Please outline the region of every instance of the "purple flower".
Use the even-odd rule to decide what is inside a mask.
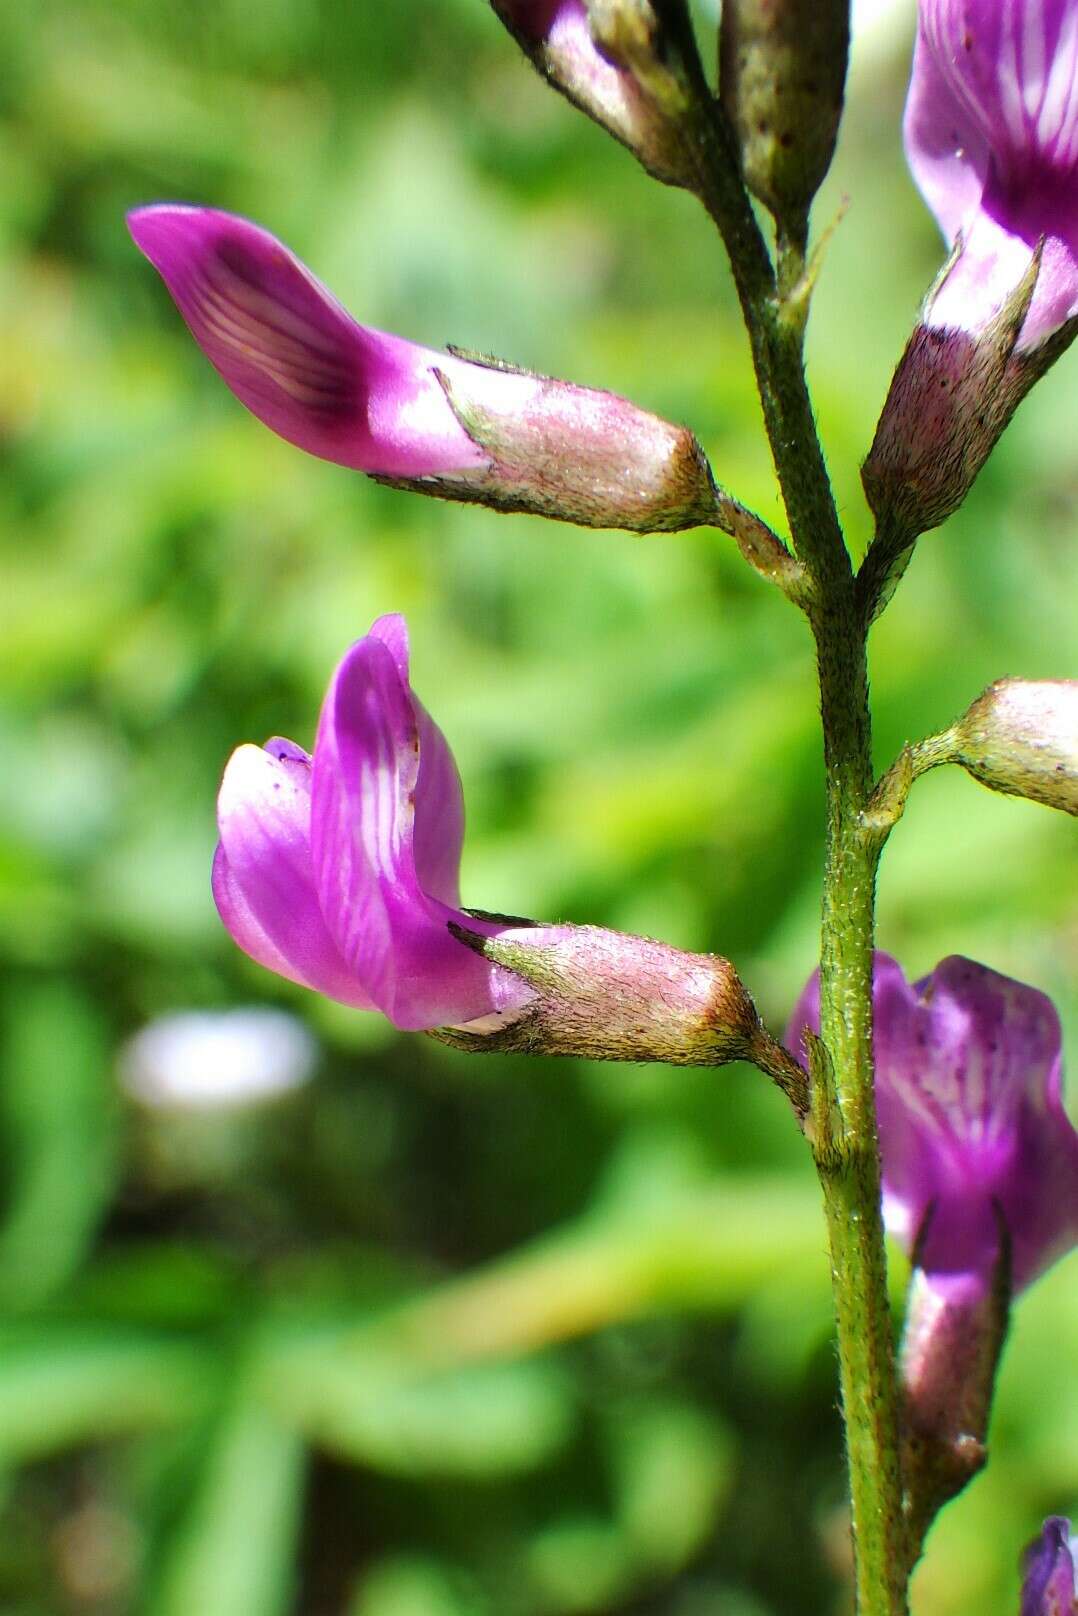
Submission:
[[[1009,1235],[1012,1287],[1023,1288],[1078,1239],[1078,1137],[1062,1106],[1061,1024],[1050,1000],[1038,991],[956,955],[943,960],[930,976],[911,987],[894,959],[876,954],[874,1000],[877,1101],[886,1225],[916,1257],[928,1284],[939,1294],[968,1304],[970,1293],[992,1286],[1000,1257],[1000,1218]],[[795,1045],[806,1025],[819,1031],[819,982],[813,976],[791,1018],[787,1040]]]
[[[631,81],[597,49],[591,32],[585,0],[491,0],[496,11],[528,52],[542,51],[561,66],[562,74],[582,89],[586,86],[605,96],[615,97],[624,104],[633,91]]]
[[[585,0],[493,0],[494,7],[505,23],[561,89],[630,145],[637,123],[646,118],[641,93],[632,75],[600,51],[595,42]]]
[[[461,910],[458,884],[464,822],[461,785],[448,744],[409,687],[407,630],[401,616],[386,616],[346,653],[333,675],[322,709],[313,758],[288,739],[239,747],[227,764],[218,800],[219,845],[213,871],[213,893],[223,921],[240,947],[271,971],[348,1005],[380,1011],[402,1030],[438,1030],[443,1040],[471,1050],[515,1049],[528,1052],[709,1065],[750,1057],[774,1078],[804,1115],[804,1080],[799,1068],[765,1031],[731,963],[718,956],[683,953],[662,943],[588,926],[546,926]]]
[[[1028,1547],[1023,1558],[1024,1576],[1020,1616],[1075,1616],[1078,1611],[1078,1540],[1070,1536],[1070,1521],[1061,1517],[1053,1517],[1046,1520],[1040,1537]]]
[[[272,430],[310,454],[430,493],[587,524],[650,531],[717,522],[716,491],[705,459],[693,435],[613,395],[489,362],[474,362],[359,325],[286,247],[268,232],[243,218],[211,209],[161,204],[133,211],[128,222],[135,242],[158,269],[197,342],[236,396]]]
[[[1034,349],[1078,311],[1078,0],[919,0],[919,24],[905,119],[906,151],[913,175],[949,243],[961,245],[958,257],[931,300],[926,319],[931,326],[978,332],[997,313],[1025,276],[1038,243],[1043,242],[1042,266],[1019,340],[1019,352]]]
[[[409,688],[407,631],[401,616],[386,616],[346,653],[335,672],[323,706],[313,758],[289,740],[272,739],[265,748],[242,745],[228,762],[218,800],[219,845],[213,871],[214,896],[223,920],[237,943],[269,970],[349,1005],[379,1010],[401,1029],[429,1028],[517,1010],[534,994],[518,978],[455,940],[449,922],[480,934],[504,931],[460,911],[458,880],[464,821],[461,784],[447,742]]]
[[[566,97],[632,151],[647,170],[665,183],[691,187],[695,180],[691,146],[680,124],[687,108],[680,28],[692,37],[680,4],[653,9],[647,5],[587,5],[584,0],[492,0],[493,8],[541,73]]]

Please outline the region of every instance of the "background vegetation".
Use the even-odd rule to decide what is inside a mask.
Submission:
[[[262,430],[221,388],[122,227],[127,206],[168,197],[247,212],[286,238],[363,319],[437,346],[449,340],[622,392],[697,429],[729,487],[779,520],[747,356],[717,244],[691,200],[650,183],[621,150],[538,83],[481,0],[180,0],[44,0],[5,10],[0,76],[0,443],[4,455],[0,843],[2,1221],[0,1243],[0,1608],[5,1616],[569,1616],[781,1616],[843,1608],[841,1480],[822,1225],[810,1164],[778,1097],[748,1068],[695,1072],[464,1058],[288,987],[242,958],[219,926],[207,891],[216,780],[232,745],[278,732],[309,740],[327,674],[345,645],[387,609],[409,615],[417,686],[455,744],[469,796],[466,901],[543,917],[597,921],[732,955],[778,1028],[815,959],[822,800],[813,673],[805,627],[714,532],[633,540],[408,499],[297,453]],[[926,540],[875,640],[878,758],[955,715],[993,676],[1075,676],[1074,356],[1027,401],[962,515]],[[810,340],[818,410],[854,544],[867,536],[856,467],[941,245],[906,176],[898,134],[912,7],[858,45],[848,123],[817,221],[851,204],[828,249]],[[1078,953],[1073,823],[942,773],[921,783],[884,862],[880,940],[916,975],[957,951],[1044,986],[1061,1004],[1074,1063]],[[990,1469],[940,1523],[914,1590],[921,1616],[1014,1610],[1017,1553],[1049,1510],[1078,1509],[1078,1293],[1065,1264],[1021,1302],[1003,1369]],[[288,1007],[318,1038],[317,1072],[308,1086],[261,1108],[157,1108],[125,1098],[116,1074],[122,1041],[161,1012],[245,1003]]]

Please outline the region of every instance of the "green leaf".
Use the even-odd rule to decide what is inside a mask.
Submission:
[[[293,1562],[303,1496],[304,1455],[300,1438],[274,1421],[263,1409],[248,1401],[228,1410],[210,1445],[200,1483],[184,1519],[166,1551],[163,1569],[148,1608],[151,1616],[276,1616],[288,1609],[294,1578]]]
[[[686,1563],[712,1532],[732,1474],[734,1442],[727,1428],[711,1413],[684,1400],[656,1396],[641,1398],[610,1411],[608,1423],[608,1446],[615,1468],[617,1517],[642,1567],[670,1574]]]
[[[5,1223],[0,1230],[0,1300],[10,1309],[37,1305],[61,1287],[81,1261],[93,1239],[115,1185],[118,1163],[118,1108],[102,1019],[85,996],[63,982],[51,981],[7,994],[3,1011],[7,1034],[3,1050],[0,1120],[11,1179]]]
[[[273,1407],[316,1443],[395,1475],[503,1476],[529,1471],[545,1461],[564,1444],[571,1426],[570,1388],[564,1373],[552,1362],[534,1359],[439,1370],[422,1369],[404,1353],[392,1354],[355,1332],[323,1345],[309,1345],[282,1356],[275,1362],[266,1385]]]
[[[191,1344],[153,1335],[45,1327],[13,1330],[0,1336],[0,1464],[34,1459],[77,1445],[184,1422],[203,1414],[216,1386],[208,1354]]]
[[[424,1556],[410,1555],[387,1558],[377,1565],[364,1579],[349,1610],[349,1616],[479,1616],[488,1609],[485,1599],[465,1579],[440,1561]]]

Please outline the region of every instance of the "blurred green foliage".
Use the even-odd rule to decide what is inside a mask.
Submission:
[[[840,1462],[822,1230],[809,1166],[781,1102],[755,1074],[466,1059],[289,988],[239,956],[219,927],[207,890],[216,779],[232,745],[278,732],[309,740],[327,673],[345,645],[387,609],[409,615],[417,681],[456,747],[470,802],[465,899],[498,910],[602,922],[733,955],[777,1028],[814,961],[822,793],[813,672],[805,628],[714,532],[633,540],[413,500],[297,454],[243,414],[202,359],[121,224],[127,206],[170,197],[245,211],[285,237],[362,318],[435,345],[453,341],[626,394],[697,429],[728,487],[779,521],[745,350],[718,247],[689,198],[661,189],[528,72],[481,0],[181,0],[41,0],[5,10],[0,75],[0,416],[4,655],[0,658],[3,1223],[0,1227],[0,1602],[4,1616],[570,1616],[776,1616],[844,1608]],[[1073,357],[1027,401],[962,514],[926,540],[874,643],[879,759],[953,716],[993,677],[1076,675]],[[920,784],[884,862],[880,938],[915,974],[960,951],[1051,990],[1077,1047],[1074,825],[941,772]],[[867,536],[856,466],[940,246],[902,168],[898,133],[909,20],[856,52],[850,114],[817,220],[850,206],[828,249],[810,333],[817,408],[854,544]],[[914,1593],[923,1616],[1014,1609],[1017,1552],[1047,1511],[1078,1507],[1078,1294],[1064,1266],[1021,1303],[1004,1365],[989,1469],[937,1527]],[[322,1064],[310,1088],[253,1111],[159,1112],[121,1098],[116,1053],[125,1036],[165,1009],[258,1001],[291,1005],[318,1034]]]

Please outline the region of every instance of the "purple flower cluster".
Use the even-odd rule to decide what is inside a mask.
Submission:
[[[462,909],[458,884],[465,822],[461,783],[447,741],[411,689],[407,627],[397,615],[381,617],[338,663],[324,701],[312,755],[288,739],[238,747],[221,781],[213,893],[224,924],[246,954],[281,976],[340,1002],[467,1046],[699,1065],[751,1058],[781,1084],[803,1122],[812,1098],[800,1066],[767,1033],[731,962],[600,929],[499,918]],[[357,323],[283,243],[250,221],[211,209],[161,204],[130,215],[132,237],[158,270],[196,340],[234,394],[273,431],[310,454],[422,491],[584,523],[649,531],[714,522],[728,505],[693,435],[615,397],[456,352],[438,352]],[[879,525],[868,605],[877,608],[918,535],[956,509],[1023,395],[1073,334],[1078,308],[1078,0],[922,0],[904,131],[910,167],[952,251],[899,367],[862,476]],[[1046,995],[965,958],[950,957],[913,985],[889,955],[876,955],[873,986],[876,1094],[885,1223],[915,1262],[902,1358],[905,1499],[919,1533],[981,1463],[1010,1299],[1078,1241],[1078,1136],[1063,1107],[1060,1019]],[[699,72],[680,50],[686,7],[555,0],[492,0],[495,10],[546,78],[620,140],[661,180],[693,188],[713,105]],[[724,100],[741,156],[738,181],[801,222],[829,159],[841,100],[848,16],[835,0],[819,67],[842,41],[822,143],[786,172],[772,118],[761,116],[757,68],[779,43],[801,70],[807,46],[797,25],[762,8],[724,14]],[[994,684],[950,733],[953,760],[991,787],[1077,811],[1073,682],[1009,680]],[[1074,1544],[1066,1521],[1053,1517],[1027,1555],[1022,1616],[1076,1616]],[[792,1015],[788,1042],[820,1029],[820,980],[812,978]],[[753,180],[750,133],[767,135]],[[775,102],[797,116],[781,74]]]

